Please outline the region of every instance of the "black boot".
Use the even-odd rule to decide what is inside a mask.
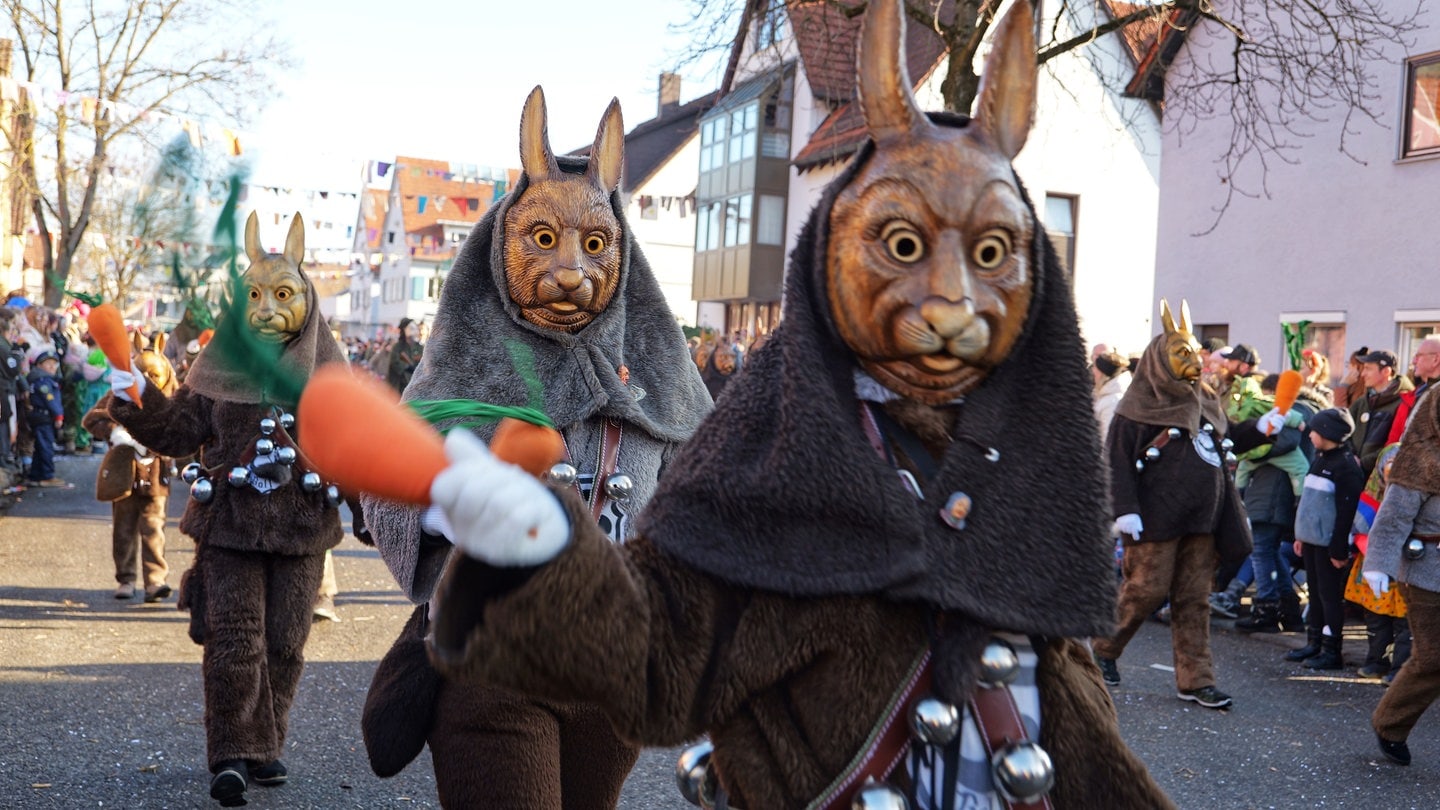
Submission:
[[[1303,666],[1310,669],[1321,670],[1339,670],[1343,668],[1343,663],[1341,651],[1341,638],[1334,636],[1321,636],[1321,650],[1318,655],[1312,657],[1304,662]]]
[[[1320,653],[1322,648],[1321,641],[1323,636],[1320,628],[1307,628],[1307,644],[1303,647],[1289,651],[1283,656],[1286,661],[1302,661],[1312,658]]]
[[[1293,590],[1289,592],[1282,592],[1280,599],[1280,614],[1279,619],[1282,629],[1287,632],[1297,632],[1306,628],[1299,597]]]
[[[1258,600],[1253,603],[1251,615],[1247,618],[1236,621],[1235,628],[1241,632],[1252,633],[1256,632],[1269,633],[1277,633],[1281,631],[1280,616],[1280,600]]]

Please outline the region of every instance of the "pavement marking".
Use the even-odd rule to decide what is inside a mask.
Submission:
[[[1150,668],[1162,671],[1169,672],[1173,673],[1175,670],[1173,666],[1166,665],[1155,663],[1150,664]]]

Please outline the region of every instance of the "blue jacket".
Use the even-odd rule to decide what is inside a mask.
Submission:
[[[61,397],[60,380],[38,368],[33,368],[27,377],[30,389],[28,418],[31,425],[50,424],[55,418],[63,416],[64,412]]]

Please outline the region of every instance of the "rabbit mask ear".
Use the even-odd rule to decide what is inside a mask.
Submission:
[[[522,168],[532,183],[558,174],[559,168],[548,141],[546,105],[542,88],[537,85],[528,96],[522,113],[520,125],[520,152]]]
[[[862,113],[869,135],[878,143],[933,127],[916,104],[905,64],[903,4],[900,0],[876,0],[866,15],[862,28],[862,37],[857,53],[857,85]]]
[[[1037,78],[1034,20],[1030,2],[1016,2],[999,23],[994,38],[994,45],[987,59],[980,81],[974,118],[986,138],[1004,155],[1013,160],[1023,147],[1034,119]]]
[[[265,258],[266,253],[261,247],[258,231],[258,215],[253,209],[247,220],[245,231],[245,246],[246,254],[251,264],[255,264]]]
[[[591,150],[587,175],[608,195],[618,187],[623,174],[624,132],[622,116],[618,99],[612,99],[604,114]]]
[[[295,266],[298,270],[302,264],[304,255],[305,230],[301,213],[297,211],[294,216],[288,232],[283,254],[286,260]]]

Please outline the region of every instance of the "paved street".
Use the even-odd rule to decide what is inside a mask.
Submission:
[[[98,457],[60,457],[58,474],[78,484],[75,490],[30,490],[0,523],[0,808],[80,808],[84,807],[211,808],[203,750],[200,650],[185,635],[185,617],[173,605],[115,601],[109,550],[109,508],[90,497]],[[1115,693],[1124,734],[1182,808],[1431,808],[1440,792],[1440,713],[1424,718],[1411,740],[1417,763],[1406,770],[1380,763],[1367,720],[1382,688],[1342,673],[1313,676],[1279,659],[1282,651],[1299,643],[1293,635],[1246,638],[1217,624],[1214,640],[1222,687],[1237,697],[1234,711],[1214,712],[1175,700],[1171,673],[1155,667],[1169,664],[1168,632],[1153,622],[1145,627],[1120,662],[1124,683]],[[368,770],[357,721],[375,663],[389,646],[409,610],[376,553],[349,538],[336,550],[342,623],[316,625],[307,650],[307,668],[294,711],[287,755],[292,782],[277,789],[251,788],[249,805],[257,808],[436,807],[427,753],[399,777],[381,781]],[[682,807],[671,777],[674,751],[648,752],[627,786],[621,807],[637,810]],[[191,545],[171,524],[167,549],[174,585],[191,560]],[[1364,641],[1357,634],[1346,646],[1356,664]],[[184,492],[177,485],[170,514],[179,516]]]

